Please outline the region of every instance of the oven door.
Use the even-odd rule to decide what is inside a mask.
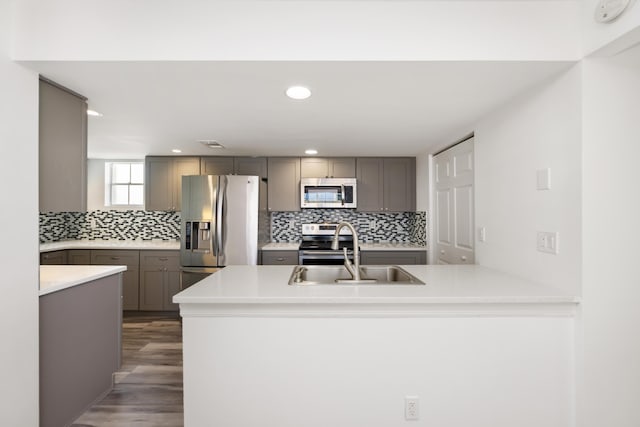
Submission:
[[[344,256],[341,251],[311,250],[299,250],[299,265],[340,265],[344,264]],[[353,251],[348,251],[348,257],[352,263],[354,262]]]

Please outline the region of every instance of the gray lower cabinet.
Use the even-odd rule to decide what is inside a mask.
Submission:
[[[86,212],[87,200],[87,108],[86,99],[45,80],[40,80],[39,85],[39,212]]]
[[[298,250],[268,250],[266,251],[262,251],[262,265],[298,265]]]
[[[180,266],[179,251],[157,251],[140,251],[140,292],[139,309],[142,311],[177,311],[179,307],[172,302],[172,297],[180,291],[180,275],[179,270]]]
[[[268,185],[270,190],[268,192],[268,209],[270,212],[275,211],[300,211],[300,158],[280,158],[270,157],[268,160]]]
[[[72,265],[91,265],[91,251],[87,249],[88,250],[67,250],[67,264]]]
[[[91,265],[126,265],[127,269],[123,274],[123,284],[122,288],[123,300],[122,306],[124,310],[139,310],[139,251],[135,250],[91,250]]]
[[[401,212],[416,211],[416,183],[415,158],[407,157],[400,158],[358,158],[356,166],[356,176],[358,180],[358,211],[379,212]]]
[[[403,265],[426,264],[426,251],[397,251],[361,251],[361,264],[366,265]]]
[[[67,264],[67,252],[64,250],[60,250],[56,251],[45,252],[40,254],[40,265],[63,265]]]

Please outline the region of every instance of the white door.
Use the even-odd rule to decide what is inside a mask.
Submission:
[[[435,192],[434,205],[435,263],[440,264],[471,264],[475,263],[474,250],[474,162],[473,137],[439,154],[434,157],[434,186]]]

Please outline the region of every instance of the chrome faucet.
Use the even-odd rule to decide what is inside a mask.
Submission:
[[[339,250],[339,236],[340,230],[344,227],[349,228],[353,236],[354,246],[353,251],[354,263],[351,262],[348,257],[348,250],[345,246],[343,249],[344,257],[344,265],[351,275],[353,281],[361,281],[359,248],[359,241],[357,232],[353,225],[348,222],[340,222],[336,228],[331,247],[332,250]]]

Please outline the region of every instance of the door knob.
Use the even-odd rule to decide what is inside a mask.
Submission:
[[[464,261],[468,260],[467,259],[467,257],[465,256],[461,256],[461,260]]]

